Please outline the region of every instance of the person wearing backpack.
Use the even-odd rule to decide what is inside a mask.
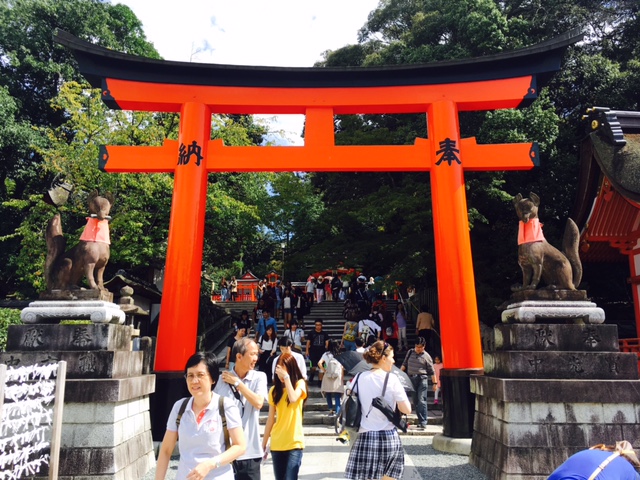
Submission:
[[[357,393],[361,408],[362,415],[358,436],[351,449],[345,471],[345,478],[355,480],[379,479],[390,480],[401,478],[404,470],[404,451],[400,437],[394,424],[379,410],[373,407],[373,400],[384,392],[384,398],[392,410],[398,409],[403,414],[410,414],[411,406],[404,388],[396,375],[386,375],[391,371],[394,364],[394,352],[390,345],[382,341],[376,341],[364,354],[365,361],[373,368],[358,375]],[[352,381],[349,388],[353,389],[356,382]],[[385,389],[385,379],[387,384]]]
[[[215,355],[209,352],[198,352],[187,359],[185,370],[185,377],[188,390],[191,396],[177,401],[174,405],[168,419],[165,433],[159,451],[155,476],[155,480],[165,479],[172,454],[177,442],[179,446],[180,459],[176,476],[170,478],[195,478],[207,480],[234,480],[234,474],[231,463],[246,452],[246,441],[242,426],[242,420],[238,407],[231,401],[215,393],[213,389],[219,378],[219,369]]]
[[[356,346],[355,342],[358,332],[358,322],[354,319],[357,317],[353,316],[345,321],[340,347],[345,349],[348,351],[356,351]]]
[[[339,353],[339,347],[338,342],[334,340],[329,340],[329,350],[323,354],[322,358],[318,361],[318,367],[323,374],[321,386],[321,393],[325,396],[329,410],[329,416],[339,415],[340,411],[340,407],[341,397],[343,393],[344,371],[341,363],[335,358]]]
[[[362,339],[365,345],[369,344],[371,338],[376,340],[380,338],[380,331],[381,327],[373,320],[367,317],[359,321],[358,326],[358,337]]]

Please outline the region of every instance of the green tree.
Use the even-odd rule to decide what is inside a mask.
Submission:
[[[583,134],[579,119],[588,106],[603,105],[623,109],[637,109],[640,96],[637,54],[640,50],[638,9],[636,1],[574,0],[535,0],[531,2],[484,0],[382,0],[360,31],[358,44],[327,52],[319,66],[370,66],[423,63],[493,54],[535,44],[579,26],[586,29],[587,41],[569,49],[564,67],[533,105],[521,110],[460,114],[462,136],[476,136],[480,143],[537,141],[541,148],[541,168],[528,172],[469,172],[465,174],[480,316],[491,324],[499,318],[495,307],[508,297],[510,285],[520,280],[515,243],[515,216],[510,199],[518,192],[536,191],[542,195],[543,204],[541,214],[545,223],[545,234],[552,243],[558,244],[575,194],[579,142]],[[415,204],[416,211],[429,218],[429,188],[426,174],[313,174],[310,180],[324,195],[327,209],[315,229],[327,233],[337,231],[366,271],[374,275],[382,271],[419,285],[430,285],[433,280],[433,237],[429,220],[418,215],[412,217],[405,215]],[[415,137],[425,137],[424,116],[365,115],[336,118],[336,142],[342,144],[410,144]],[[394,244],[388,240],[398,232],[403,236],[420,234],[415,250],[403,245],[406,255],[397,262],[392,262]],[[369,242],[380,245],[376,257],[363,253],[375,249]],[[350,213],[344,229],[339,220]],[[392,211],[398,225],[389,225]],[[310,244],[307,253],[314,254]]]
[[[108,272],[122,268],[135,272],[151,266],[162,267],[166,251],[173,181],[171,174],[106,174],[97,169],[98,148],[102,144],[161,145],[165,138],[175,136],[177,121],[170,116],[141,112],[130,112],[108,109],[100,99],[100,91],[74,81],[63,85],[53,104],[67,115],[67,121],[56,128],[43,129],[48,140],[47,146],[39,151],[44,159],[44,169],[51,174],[60,174],[76,188],[70,203],[59,209],[63,214],[64,229],[70,245],[74,245],[82,230],[87,212],[86,193],[96,188],[101,192],[112,192],[115,196],[111,226],[112,251]],[[234,265],[245,255],[251,262],[255,244],[260,240],[259,227],[263,224],[262,211],[268,199],[267,187],[273,175],[267,174],[229,174],[209,175],[205,237],[204,264],[224,269]],[[38,196],[28,202],[16,202],[12,205],[24,216],[20,231],[23,242],[19,254],[14,257],[16,270],[25,273],[21,280],[37,289],[42,288],[41,263],[27,260],[31,258],[44,258],[43,227],[53,212]],[[253,123],[251,118],[214,116],[212,120],[213,138],[223,138],[228,145],[250,145],[265,128]],[[70,130],[74,135],[69,139]]]
[[[26,245],[41,245],[42,235],[38,234],[31,238],[30,232],[38,228],[44,229],[44,224],[28,228],[23,221],[34,207],[34,217],[46,218],[47,207],[40,205],[40,199],[52,178],[45,174],[51,170],[43,167],[41,154],[48,140],[45,127],[56,129],[67,120],[67,113],[52,102],[64,82],[82,79],[69,52],[53,42],[53,33],[58,28],[110,48],[136,54],[158,58],[158,54],[144,36],[141,24],[128,7],[95,0],[0,0],[0,59],[0,115],[12,117],[3,133],[11,132],[11,140],[4,134],[0,147],[1,162],[0,215],[3,219],[0,234],[2,245],[0,252],[0,295],[26,288],[25,293],[38,284],[28,272],[41,254],[29,259],[21,249]],[[70,142],[76,132],[70,128],[63,133]]]

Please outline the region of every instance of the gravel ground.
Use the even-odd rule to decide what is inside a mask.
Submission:
[[[487,476],[482,473],[476,468],[468,463],[468,457],[463,455],[446,454],[432,449],[432,437],[424,436],[403,436],[402,441],[406,454],[410,457],[420,477],[413,476],[409,478],[405,475],[404,480],[425,480],[429,479],[448,480],[487,480]],[[173,457],[165,480],[174,480],[179,457]],[[141,480],[153,480],[155,472],[151,471]]]
[[[419,474],[422,479],[455,480],[487,480],[488,477],[482,473],[475,467],[468,463],[468,456],[443,453],[431,448],[432,437],[408,436],[403,436],[402,441],[406,454],[410,456]]]

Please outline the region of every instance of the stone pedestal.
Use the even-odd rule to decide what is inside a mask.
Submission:
[[[149,409],[149,395],[155,391],[155,376],[148,373],[143,351],[131,351],[133,329],[129,326],[109,324],[71,325],[34,324],[9,326],[7,352],[0,353],[0,362],[13,366],[27,365],[64,360],[68,361],[63,416],[59,477],[71,480],[127,480],[141,478],[155,466]],[[40,474],[45,475],[47,471],[43,469]]]
[[[533,301],[524,301],[511,304],[502,312],[502,322],[507,323],[519,322],[526,323],[530,323],[550,321],[576,321],[591,324],[600,324],[604,322],[605,318],[604,311],[593,302],[585,301],[545,301],[535,300]]]
[[[115,303],[103,301],[74,300],[76,301],[52,300],[50,301],[39,301],[31,302],[28,307],[21,311],[21,319],[24,323],[31,324],[58,323],[62,320],[75,319],[88,319],[95,323],[108,323],[123,324],[125,319],[125,313]]]
[[[631,441],[635,447],[640,446],[640,388],[636,353],[619,353],[616,325],[592,324],[532,324],[501,324],[494,328],[496,351],[485,354],[485,375],[471,377],[471,389],[476,395],[476,407],[470,462],[493,480],[545,480],[552,471],[572,454],[598,443],[612,444],[623,439]]]

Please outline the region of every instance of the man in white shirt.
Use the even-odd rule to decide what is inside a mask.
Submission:
[[[306,291],[308,303],[310,306],[313,304],[315,295],[316,283],[316,279],[310,277],[306,284]]]
[[[235,480],[261,480],[260,469],[263,453],[259,430],[259,413],[267,396],[267,378],[266,374],[255,369],[258,358],[258,346],[251,338],[243,337],[234,344],[234,348],[237,352],[235,365],[233,370],[223,372],[214,388],[214,392],[234,400],[240,411],[242,418],[242,425],[246,438],[246,452],[234,462]]]
[[[301,372],[304,379],[307,380],[307,365],[303,355],[297,352],[292,349],[293,343],[290,337],[281,337],[278,344],[281,354],[287,353],[291,354],[294,358]],[[272,378],[275,378],[275,370],[279,354],[272,363]]]
[[[358,324],[358,335],[363,341],[366,347],[370,344],[370,337],[374,337],[376,341],[380,336],[380,332],[381,328],[373,319],[369,318],[365,318],[360,320]]]

